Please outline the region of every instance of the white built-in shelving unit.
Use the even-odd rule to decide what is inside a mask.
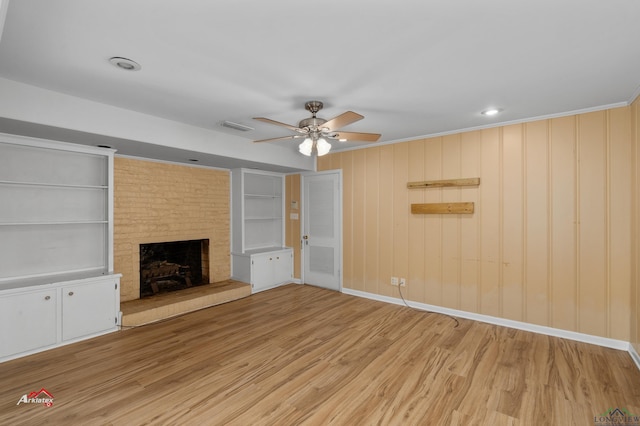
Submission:
[[[284,175],[270,172],[235,168],[232,172],[232,245],[233,279],[251,283],[254,292],[274,287],[291,281],[293,270],[293,249],[284,246],[285,232],[284,223]]]
[[[119,306],[119,275],[113,273],[113,150],[0,134],[0,339],[4,344],[0,352],[1,360],[44,349],[117,329]]]

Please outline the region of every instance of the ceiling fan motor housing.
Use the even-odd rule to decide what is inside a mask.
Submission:
[[[305,109],[312,113],[312,117],[304,119],[300,121],[298,127],[301,129],[308,129],[312,132],[320,130],[320,126],[327,122],[327,120],[320,118],[316,118],[316,113],[323,108],[323,103],[320,101],[309,101],[305,103]]]
[[[327,122],[327,120],[320,118],[315,117],[312,117],[301,120],[298,125],[299,128],[308,128],[311,130],[319,130],[321,125],[322,125]]]

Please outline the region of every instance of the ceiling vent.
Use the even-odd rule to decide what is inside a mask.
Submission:
[[[224,120],[221,124],[224,127],[230,128],[235,130],[244,131],[250,131],[255,129],[253,128],[248,126],[233,122]]]

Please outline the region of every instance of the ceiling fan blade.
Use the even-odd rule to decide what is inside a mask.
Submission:
[[[375,142],[378,141],[382,134],[367,133],[351,132],[344,132],[340,131],[335,133],[335,139],[345,139],[348,141]]]
[[[276,125],[287,128],[293,131],[299,131],[299,128],[288,124],[262,117],[254,117],[255,120],[261,121],[270,124]]]
[[[331,130],[335,130],[341,128],[364,118],[365,117],[352,111],[348,111],[334,118],[329,120],[320,127],[327,128]]]
[[[264,142],[269,142],[281,140],[285,140],[298,138],[305,137],[305,135],[293,135],[289,136],[280,137],[265,139],[252,141],[255,143]]]

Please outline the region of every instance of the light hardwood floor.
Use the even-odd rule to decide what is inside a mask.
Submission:
[[[632,414],[640,414],[640,373],[626,352],[460,319],[458,328],[450,318],[307,286],[289,285],[155,324],[116,333],[0,364],[0,424],[102,425],[177,424],[212,425],[373,425],[503,425],[594,425],[594,417],[612,407],[626,408]],[[16,404],[22,395],[45,387],[54,397],[54,405],[48,408],[41,404]]]

